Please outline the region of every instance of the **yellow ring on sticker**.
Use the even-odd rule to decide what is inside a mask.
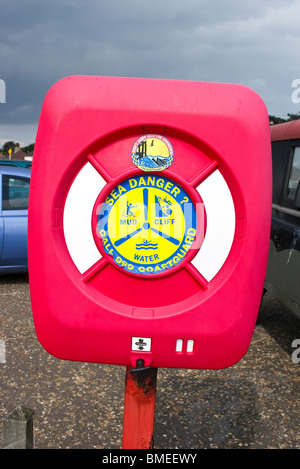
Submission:
[[[196,233],[196,220],[195,209],[191,199],[183,188],[176,183],[166,178],[153,175],[133,177],[117,185],[108,196],[103,207],[98,216],[97,233],[102,240],[105,251],[113,256],[115,263],[129,272],[144,274],[157,274],[174,267],[181,262],[189,250],[194,240]]]

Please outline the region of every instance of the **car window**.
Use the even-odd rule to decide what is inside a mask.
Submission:
[[[294,147],[292,162],[289,178],[288,183],[287,194],[287,198],[291,200],[294,200],[296,195],[296,191],[299,183],[300,177],[300,147],[298,146],[299,147]]]
[[[29,178],[9,175],[2,175],[2,210],[9,210],[28,209],[29,189]]]

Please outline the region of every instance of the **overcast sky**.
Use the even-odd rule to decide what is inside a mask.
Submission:
[[[0,0],[0,80],[4,80],[6,86],[5,103],[0,103],[0,146],[7,140],[17,141],[24,145],[34,142],[43,99],[49,88],[57,81],[66,76],[79,74],[193,80],[244,84],[256,91],[266,103],[269,114],[285,117],[287,113],[298,113],[300,106],[292,96],[298,89],[292,87],[293,81],[298,79],[300,89],[300,0],[102,0]],[[4,89],[0,89],[0,101]]]

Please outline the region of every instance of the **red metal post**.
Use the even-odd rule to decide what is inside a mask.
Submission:
[[[123,435],[122,449],[149,449],[153,448],[153,438],[155,407],[156,389],[157,373],[157,368],[138,368],[126,367],[124,406]]]

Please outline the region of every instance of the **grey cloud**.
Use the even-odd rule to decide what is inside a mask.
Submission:
[[[0,23],[0,78],[5,80],[7,87],[7,103],[0,108],[0,124],[37,123],[43,99],[50,86],[62,77],[75,74],[128,76],[230,82],[242,83],[254,88],[264,99],[270,112],[277,115],[297,111],[290,98],[292,80],[298,77],[297,53],[300,43],[298,20],[300,13],[299,1],[291,0],[240,1],[236,0],[154,0],[150,2],[139,0],[56,0],[45,2],[34,0],[2,0]]]

